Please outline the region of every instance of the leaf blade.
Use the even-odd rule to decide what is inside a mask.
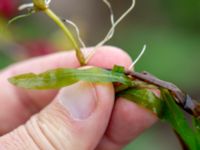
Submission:
[[[40,74],[32,74],[34,73],[25,74],[13,77],[12,77],[8,80],[13,84],[20,87],[30,89],[46,89],[59,88],[70,85],[77,82],[81,80],[91,82],[118,82],[129,86],[133,85],[133,81],[127,77],[122,73],[110,71],[103,69],[95,67],[91,68],[85,69],[67,69],[61,68],[53,70],[48,71]]]
[[[179,136],[184,142],[188,147],[191,150],[199,150],[200,148],[200,144],[197,139],[197,136],[195,132],[190,126],[183,112],[175,102],[174,98],[170,95],[170,93],[166,90],[161,89],[162,99],[164,100],[165,104],[163,108],[165,110],[162,117],[163,120],[166,121],[171,124],[171,125],[179,135]]]

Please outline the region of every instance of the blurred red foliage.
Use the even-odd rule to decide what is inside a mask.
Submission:
[[[39,40],[35,41],[30,41],[23,43],[22,44],[25,49],[25,52],[24,52],[27,57],[33,57],[45,55],[52,53],[57,51],[56,47],[52,44],[50,42],[43,40]]]
[[[18,5],[19,4],[19,0],[0,0],[0,16],[8,19],[12,17],[16,14]]]

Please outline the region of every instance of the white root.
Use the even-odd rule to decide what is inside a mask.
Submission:
[[[81,43],[82,48],[86,48],[86,46],[81,37],[80,32],[78,27],[75,23],[70,20],[64,19],[64,21],[74,27],[75,31],[76,31],[77,37],[79,41],[80,45]]]
[[[134,67],[136,63],[140,60],[144,53],[146,49],[146,45],[144,45],[143,48],[138,56],[131,65],[130,64],[129,70],[133,70]]]
[[[45,0],[46,5],[49,5],[51,2],[51,0]]]
[[[34,6],[34,4],[32,3],[25,3],[27,4],[23,4],[18,7],[18,10],[21,11],[27,9],[33,8]]]
[[[110,12],[110,16],[111,26],[113,26],[115,22],[114,21],[114,14],[113,9],[109,1],[107,0],[103,0],[103,2],[107,5]],[[114,33],[114,29],[110,34],[109,36],[108,34],[109,38],[113,38],[112,37]]]
[[[102,0],[103,4],[104,2],[108,8],[110,12],[110,15],[111,27],[106,35],[102,41],[97,44],[93,50],[86,58],[86,64],[94,54],[98,47],[100,47],[110,40],[113,36],[114,35],[116,26],[132,11],[135,5],[135,0],[132,0],[132,3],[130,7],[115,21],[114,17],[114,13],[111,5],[109,1],[107,0]],[[63,20],[67,23],[74,27],[75,31],[76,31],[77,37],[82,47],[84,48],[86,47],[85,44],[82,39],[80,35],[80,33],[79,29],[75,23],[69,20]],[[34,4],[32,3],[22,4],[18,9],[21,10],[28,9],[32,9],[34,8]],[[133,63],[130,67],[131,70],[133,67],[141,57],[143,54],[146,48],[146,44],[138,57]],[[46,5],[49,5],[51,1],[52,0],[45,0]]]
[[[135,5],[135,0],[132,0],[132,3],[130,7],[117,19],[111,27],[104,39],[99,43],[97,45],[98,47],[103,45],[113,37],[114,33],[112,35],[112,31],[113,33],[115,29],[118,24],[132,11]],[[110,36],[111,35],[113,36]]]
[[[110,29],[103,40],[97,44],[93,51],[85,58],[87,58],[86,61],[87,63],[94,54],[97,48],[100,47],[110,40],[113,36],[115,31],[116,26],[132,11],[135,5],[135,0],[132,0],[132,3],[130,7],[115,21],[114,20],[114,16],[113,11],[111,5],[108,1],[109,0],[102,0],[108,7],[110,11],[111,15],[111,23],[112,25]]]

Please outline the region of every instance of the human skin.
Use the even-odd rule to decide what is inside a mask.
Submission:
[[[18,88],[10,84],[7,80],[11,76],[19,74],[32,72],[37,73],[43,72],[50,69],[59,68],[78,68],[80,66],[74,52],[64,52],[36,58],[10,66],[0,72],[0,123],[0,149],[3,150],[19,150],[28,149],[32,150],[43,149],[54,150],[52,149],[64,150],[68,149],[72,150],[120,150],[145,130],[157,121],[157,117],[150,111],[135,104],[123,98],[119,98],[115,99],[113,85],[110,83],[96,83],[80,82],[60,90],[48,90],[44,91],[28,90]],[[126,53],[119,49],[109,46],[105,46],[98,49],[87,65],[92,66],[96,66],[106,68],[111,68],[116,64],[128,68],[132,62],[131,58]],[[88,52],[92,50],[92,48],[88,48],[83,50]]]

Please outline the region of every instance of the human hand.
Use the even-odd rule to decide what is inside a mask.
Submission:
[[[15,87],[8,82],[7,79],[14,75],[30,72],[39,73],[51,69],[65,67],[78,68],[79,64],[74,52],[65,52],[56,54],[37,58],[11,66],[0,73],[0,135],[3,135],[0,139],[0,150],[15,150],[33,150],[39,149],[50,150],[52,149],[63,150],[67,149],[72,150],[120,150],[147,128],[151,126],[157,119],[155,115],[149,111],[123,98],[118,98],[115,102],[114,91],[112,84],[80,82],[60,90],[53,90],[39,91],[22,89]],[[115,64],[123,66],[127,68],[131,63],[130,57],[122,51],[116,48],[106,46],[99,48],[90,61],[88,65],[108,68],[112,68]],[[87,51],[92,50],[89,47]]]

